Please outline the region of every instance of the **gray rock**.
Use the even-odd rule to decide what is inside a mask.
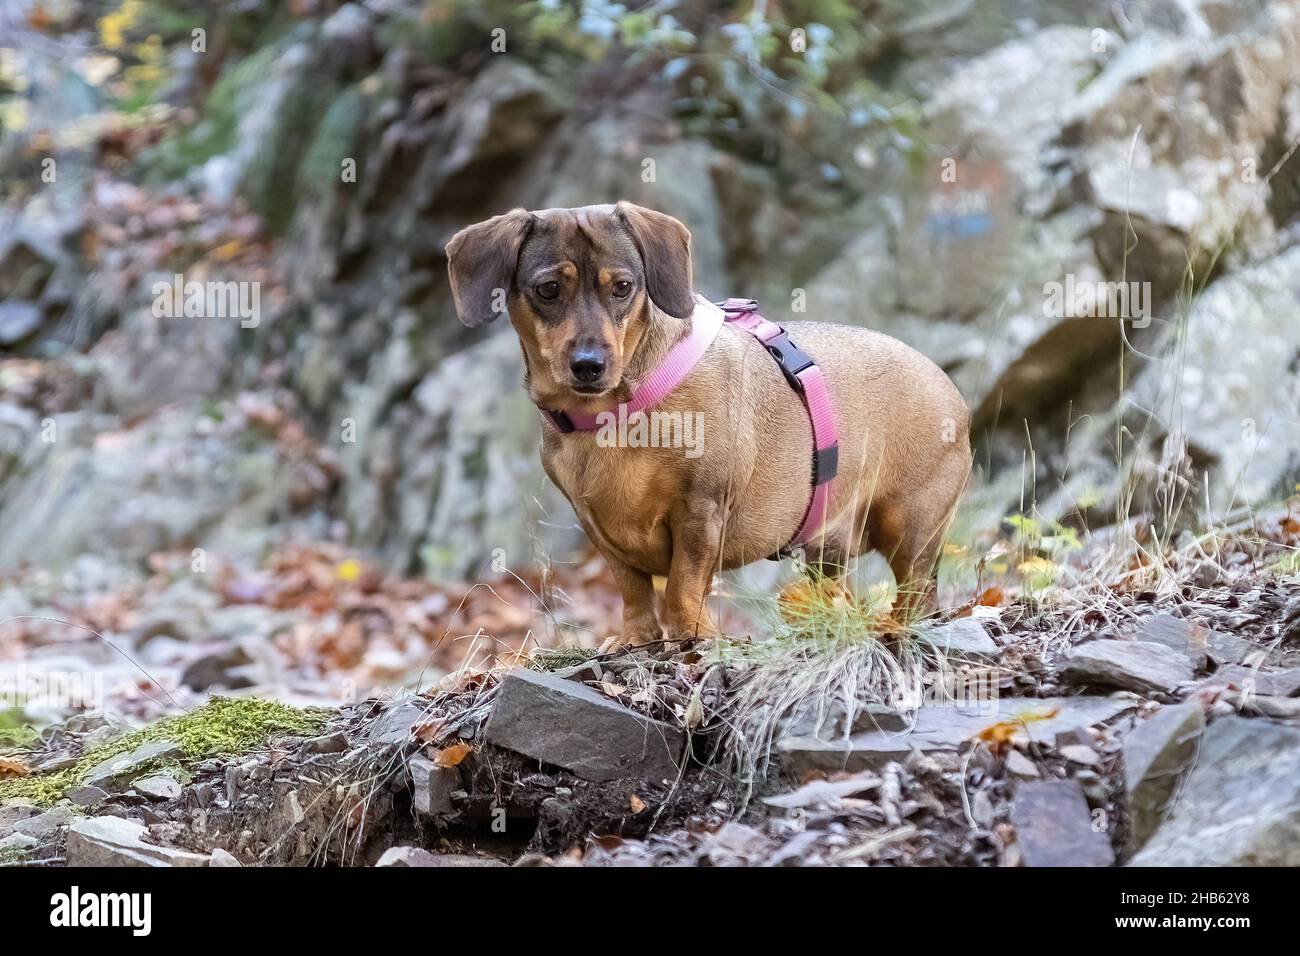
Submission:
[[[38,839],[44,839],[54,834],[61,828],[68,825],[76,816],[68,807],[56,806],[45,812],[16,822],[13,827],[14,831]]]
[[[827,740],[875,730],[888,731],[901,731],[907,729],[909,721],[902,713],[884,704],[870,703],[860,705],[856,708],[850,727],[845,705],[836,699],[823,706],[811,706],[803,708],[782,722],[782,735],[791,737],[814,736]]]
[[[229,868],[242,867],[243,865],[233,854],[221,848],[217,848],[212,851],[209,866],[214,867]]]
[[[1018,790],[1012,806],[1010,820],[1015,827],[1022,864],[1027,867],[1102,867],[1114,864],[1114,853],[1105,831],[1094,830],[1092,816],[1080,785],[1072,779],[1025,783]]]
[[[823,838],[824,834],[816,830],[805,830],[795,834],[779,849],[766,860],[764,866],[798,866],[803,865],[805,855]]]
[[[704,853],[711,864],[723,866],[741,864],[753,859],[762,851],[767,841],[763,833],[753,827],[733,820],[726,823],[720,828],[704,838]]]
[[[447,854],[433,853],[422,848],[408,847],[391,847],[385,851],[375,865],[379,867],[447,867],[451,868],[466,867],[495,867],[504,865],[501,861],[490,858],[459,854]]]
[[[440,767],[422,754],[416,754],[409,762],[413,791],[413,805],[417,813],[430,816],[448,815],[453,810],[452,795],[460,786],[460,775],[456,769]]]
[[[1275,316],[1295,311],[1295,289],[1300,286],[1300,244],[1254,266],[1220,277],[1195,298],[1188,318],[1168,333],[1178,347],[1153,350],[1163,357],[1134,384],[1134,400],[1141,407],[1159,407],[1160,395],[1178,395],[1177,403],[1163,413],[1177,415],[1181,429],[1198,451],[1217,464],[1209,484],[1210,508],[1220,509],[1235,501],[1265,501],[1278,487],[1294,488],[1297,470],[1294,441],[1274,440],[1274,426],[1267,423],[1300,420],[1300,372],[1290,363],[1300,346],[1300,323],[1277,324]],[[1243,440],[1243,421],[1255,424],[1259,440]],[[1263,69],[1255,79],[1266,80],[1271,72]],[[1225,367],[1223,356],[1232,355],[1232,362]]]
[[[148,831],[143,825],[120,817],[106,816],[81,819],[69,826],[66,849],[67,866],[72,867],[160,867],[175,866],[200,867],[209,865],[209,856],[167,847],[155,846],[144,841]]]
[[[33,767],[35,771],[43,773],[51,773],[68,769],[77,764],[80,759],[70,751],[63,750],[53,753],[41,758]]]
[[[126,428],[117,418],[86,409],[53,416],[58,440],[28,442],[8,477],[0,503],[0,566],[12,566],[21,561],[52,571],[62,571],[87,552],[115,561],[143,561],[158,550],[192,549],[200,540],[209,554],[218,552],[233,558],[261,556],[273,517],[309,508],[312,464],[283,457],[271,439],[257,441],[255,429],[244,432],[249,444],[235,453],[228,437],[212,435],[212,422],[191,381],[185,387],[188,398]],[[214,327],[214,323],[168,323],[164,327]],[[162,346],[138,347],[141,354],[153,357]],[[96,436],[112,431],[114,442],[96,442]],[[160,453],[166,456],[167,468],[155,466]],[[301,496],[299,506],[289,505],[290,494]],[[184,378],[173,368],[166,375]]]
[[[590,660],[584,662],[555,670],[551,672],[556,676],[582,683],[601,680],[603,676],[603,671],[598,661]]]
[[[40,326],[43,320],[42,310],[35,303],[20,301],[0,302],[0,345],[13,345],[33,334]]]
[[[1170,614],[1160,613],[1146,620],[1136,637],[1137,641],[1161,644],[1187,657],[1192,664],[1194,670],[1200,670],[1206,667],[1208,636],[1204,628]]]
[[[251,687],[257,682],[249,676],[247,669],[254,664],[254,659],[239,642],[202,655],[190,662],[182,672],[181,683],[193,690],[202,691],[215,687],[237,689]]]
[[[484,573],[487,556],[478,545],[449,547],[446,542],[496,542],[507,556],[530,554],[530,514],[521,503],[535,500],[562,525],[571,508],[534,462],[540,425],[536,409],[518,384],[522,371],[522,356],[515,333],[506,326],[464,350],[446,357],[426,376],[411,397],[413,422],[383,440],[395,444],[390,456],[436,454],[439,466],[432,469],[413,460],[403,462],[404,475],[395,492],[399,495],[392,538],[381,545],[387,549],[400,540],[417,550],[419,540],[432,543],[420,556],[431,574],[459,580]],[[359,487],[346,493],[350,517],[361,529],[381,527],[385,519],[371,514],[382,504]],[[346,476],[354,468],[358,485],[374,480],[365,476],[374,462],[352,457],[366,455],[361,442],[344,448],[341,457]],[[466,391],[457,384],[472,379],[503,383],[499,388]],[[579,539],[559,527],[555,546],[564,554]],[[362,544],[372,531],[362,530]],[[375,408],[373,414],[385,414],[384,408]],[[358,412],[359,429],[366,427]]]
[[[1193,678],[1192,665],[1186,656],[1162,644],[1108,639],[1092,641],[1075,647],[1064,656],[1058,668],[1058,678],[1065,684],[1114,686],[1141,693],[1170,693]]]
[[[40,841],[36,838],[21,832],[14,832],[0,839],[0,851],[26,851],[38,845]]]
[[[56,263],[62,254],[53,238],[22,223],[3,221],[5,233],[0,239],[0,300],[36,299],[53,271]]]
[[[331,734],[309,739],[303,743],[303,752],[307,754],[322,754],[343,753],[348,749],[349,743],[347,735],[342,730]]]
[[[990,830],[994,826],[996,815],[996,809],[987,790],[982,789],[976,791],[970,801],[970,810],[972,819],[980,826]]]
[[[321,24],[321,37],[345,47],[363,46],[369,37],[372,25],[370,16],[363,6],[352,3],[345,3]]]
[[[206,631],[206,618],[204,609],[182,604],[173,597],[172,592],[180,587],[179,583],[163,595],[164,603],[142,612],[130,633],[137,646],[161,637],[169,637],[181,642],[197,640]]]
[[[97,765],[89,771],[84,781],[85,786],[108,789],[138,774],[152,764],[158,761],[180,757],[183,752],[179,744],[168,740],[149,741],[133,751],[110,758]]]
[[[1041,777],[1040,772],[1032,761],[1018,750],[1012,749],[1007,753],[1006,764],[1007,772],[1011,775],[1023,779],[1037,779]]]
[[[1098,754],[1091,748],[1080,744],[1063,746],[1059,748],[1060,755],[1070,762],[1084,766],[1096,766],[1099,762]]]
[[[13,831],[16,824],[25,819],[38,815],[40,811],[36,807],[24,802],[14,802],[0,805],[0,834],[6,834]]]
[[[843,797],[850,797],[881,786],[881,777],[871,771],[864,771],[838,781],[814,780],[789,793],[764,798],[763,802],[769,807],[786,810],[799,809],[822,804],[833,804]]]
[[[1024,711],[1036,714],[1056,710],[1055,716],[1026,722],[1023,727],[1026,737],[1043,744],[1053,743],[1058,733],[1106,721],[1135,706],[1132,702],[1100,697],[1056,698],[1002,700],[994,711],[984,707],[924,706],[918,709],[911,731],[897,732],[878,731],[855,735],[848,739],[827,741],[812,737],[791,737],[779,741],[776,748],[787,770],[798,777],[811,772],[881,770],[887,762],[904,760],[914,748],[921,751],[956,751],[965,742],[992,724],[1013,719]]]
[[[570,770],[583,778],[597,782],[625,778],[676,779],[686,740],[679,728],[646,717],[613,702],[585,686],[550,675],[517,668],[504,676],[484,733],[488,742]]]
[[[383,746],[403,746],[412,740],[413,728],[425,715],[428,708],[428,703],[419,698],[409,697],[390,704],[381,716],[371,723],[368,729],[368,739],[372,745]]]
[[[1177,798],[1170,815],[1131,862],[1134,866],[1300,866],[1300,779],[1300,729],[1264,720],[1230,716],[1215,719],[1204,733],[1195,764]]]
[[[1256,655],[1262,660],[1270,656],[1269,649],[1255,642],[1227,633],[1211,631],[1208,638],[1208,657],[1219,667],[1229,664],[1238,664]]]
[[[1199,703],[1187,703],[1162,708],[1150,718],[1136,725],[1123,739],[1123,753],[1125,789],[1128,797],[1132,846],[1136,848],[1144,844],[1162,821],[1171,798],[1183,773],[1194,758],[1204,725],[1204,714]]]
[[[961,660],[986,662],[996,660],[999,649],[980,620],[966,616],[941,625],[920,627],[916,631],[916,639],[930,644],[943,651],[948,657]]]
[[[85,807],[92,807],[107,798],[110,794],[105,789],[95,786],[84,785],[73,788],[65,793],[66,798],[75,805]]]
[[[181,786],[174,776],[159,774],[137,779],[132,784],[132,788],[142,795],[159,800],[170,800],[178,798],[181,793]]]
[[[1292,697],[1300,693],[1300,668],[1289,668],[1269,671],[1236,664],[1222,667],[1213,675],[1200,683],[1201,687],[1224,687],[1231,686],[1260,696],[1275,697]]]

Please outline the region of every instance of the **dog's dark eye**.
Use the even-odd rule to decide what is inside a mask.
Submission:
[[[632,282],[625,280],[621,280],[614,283],[613,288],[613,296],[620,298],[624,298],[631,294],[632,288]]]
[[[539,284],[536,288],[536,292],[539,297],[546,301],[551,301],[557,298],[560,290],[559,283],[555,281],[550,281]]]

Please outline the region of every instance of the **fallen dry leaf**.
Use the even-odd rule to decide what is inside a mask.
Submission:
[[[434,756],[434,764],[441,768],[452,768],[458,766],[473,749],[470,744],[462,742],[440,749]]]
[[[636,793],[630,793],[630,806],[633,813],[638,814],[642,812],[646,809],[646,804]]]
[[[26,763],[14,757],[0,756],[0,777],[7,776],[26,776],[30,774],[30,769]]]
[[[412,725],[412,735],[423,744],[432,744],[437,742],[443,735],[447,722],[445,718],[439,717],[429,717],[418,721]]]
[[[977,733],[974,737],[985,743],[996,756],[1002,756],[1010,746],[1015,735],[1025,730],[1026,724],[1053,718],[1059,713],[1059,708],[1043,708],[1037,711],[1026,710],[1014,715],[1009,719],[995,723]]]

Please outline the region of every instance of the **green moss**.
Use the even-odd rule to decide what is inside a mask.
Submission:
[[[23,862],[27,855],[26,851],[15,848],[0,848],[0,867],[17,865]]]
[[[0,749],[22,749],[37,739],[39,735],[30,725],[22,708],[18,707],[8,707],[0,711]]]
[[[357,131],[361,124],[365,110],[365,101],[358,85],[353,85],[340,93],[329,106],[317,129],[304,157],[299,179],[305,189],[319,196],[328,194],[340,180],[343,160],[355,154],[354,145]]]
[[[147,727],[127,733],[82,755],[75,765],[62,771],[0,781],[0,799],[25,798],[41,805],[53,804],[68,790],[80,784],[92,769],[106,760],[134,750],[150,741],[169,740],[179,744],[183,755],[181,764],[214,757],[233,756],[250,752],[281,736],[309,736],[319,732],[328,719],[328,711],[302,710],[277,702],[253,699],[217,697],[191,712],[165,718]]]
[[[164,141],[144,160],[150,167],[146,175],[146,182],[166,182],[183,177],[190,169],[200,166],[212,157],[229,152],[234,146],[240,117],[250,110],[259,90],[259,85],[272,70],[283,49],[279,43],[271,43],[249,55],[221,75],[204,105],[202,119],[193,126]]]
[[[540,649],[534,652],[529,659],[528,664],[529,669],[546,672],[553,672],[564,668],[581,664],[599,655],[599,651],[594,649],[587,649],[575,646],[569,646],[551,649]]]
[[[1278,577],[1285,578],[1300,576],[1300,552],[1289,552],[1276,560],[1266,568],[1266,572]]]

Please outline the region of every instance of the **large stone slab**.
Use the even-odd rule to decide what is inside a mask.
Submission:
[[[598,782],[626,778],[676,779],[686,740],[679,728],[651,719],[611,701],[584,685],[545,673],[518,668],[505,674],[485,730],[486,739],[491,743],[572,771],[585,779]]]
[[[1114,854],[1106,830],[1094,830],[1092,816],[1080,785],[1076,780],[1053,780],[1022,784],[1017,792],[1011,811],[1010,819],[1016,830],[1022,864],[1027,867],[1104,867],[1114,864]]]
[[[996,706],[925,706],[918,709],[913,727],[907,732],[876,731],[855,735],[847,739],[823,740],[813,736],[789,737],[779,742],[777,748],[787,769],[798,775],[817,770],[854,772],[881,769],[887,762],[905,759],[914,747],[922,751],[956,750],[965,742],[992,724],[1056,711],[1055,716],[1024,721],[1024,733],[1039,743],[1054,744],[1057,735],[1106,721],[1133,707],[1133,702],[1102,697],[1034,698],[1013,698],[996,702]]]
[[[1179,780],[1194,758],[1205,722],[1202,707],[1195,702],[1162,708],[1150,718],[1140,723],[1125,736],[1123,743],[1125,787],[1129,802],[1131,840],[1134,849],[1144,844],[1161,823]]]
[[[1183,684],[1190,682],[1193,676],[1192,663],[1185,654],[1160,643],[1106,639],[1091,641],[1074,648],[1064,656],[1058,668],[1058,675],[1062,682],[1079,686],[1103,685],[1117,687],[1141,693],[1170,693]]]
[[[209,865],[209,856],[146,843],[147,829],[139,823],[118,817],[106,816],[78,820],[69,827],[66,848],[67,866],[72,867],[163,867],[174,866],[201,867]]]
[[[1132,859],[1131,866],[1300,866],[1300,728],[1258,719],[1229,716],[1216,719],[1204,733],[1195,764],[1176,799],[1169,818]]]

